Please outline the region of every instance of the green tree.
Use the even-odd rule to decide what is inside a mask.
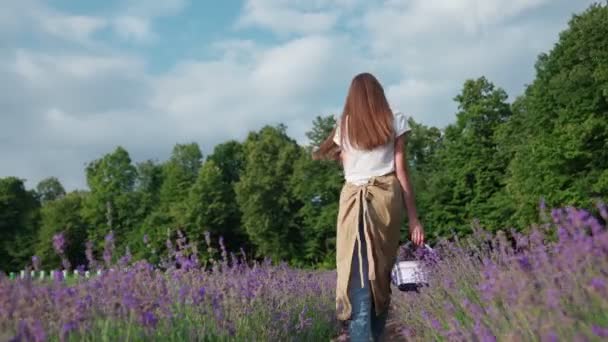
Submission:
[[[406,137],[406,157],[413,186],[419,217],[423,223],[426,223],[426,218],[430,210],[433,206],[433,201],[426,201],[429,197],[429,176],[432,171],[432,159],[441,143],[442,133],[438,128],[417,123],[413,118],[409,118],[408,122],[411,130]],[[409,238],[407,222],[405,222],[402,231],[402,241],[407,241]]]
[[[287,136],[285,126],[275,127],[266,126],[259,131],[250,133],[244,144],[244,150],[246,157],[245,168],[235,188],[236,192],[236,198],[241,210],[243,223],[249,238],[256,247],[258,256],[268,256],[275,260],[294,258],[298,252],[298,246],[300,239],[298,223],[295,219],[296,212],[301,204],[292,196],[289,182],[296,161],[302,152],[296,142]]]
[[[196,182],[190,192],[188,202],[189,215],[187,217],[189,223],[189,228],[187,229],[188,237],[195,241],[204,242],[204,231],[211,233],[213,237],[217,237],[222,236],[228,243],[231,247],[241,247],[234,244],[243,238],[236,227],[227,224],[231,222],[232,217],[238,215],[238,206],[234,206],[234,195],[230,184],[225,182],[224,177],[219,167],[212,160],[208,160],[204,164],[200,171]]]
[[[536,64],[536,79],[527,88],[524,96],[517,101],[517,110],[502,130],[505,149],[513,155],[509,168],[509,177],[506,188],[510,201],[516,205],[516,221],[522,225],[538,220],[538,203],[543,197],[550,206],[574,205],[591,208],[597,198],[606,200],[608,196],[608,105],[608,5],[594,5],[582,14],[573,16],[567,29],[560,34],[559,40],[549,54],[541,54]]]
[[[220,170],[223,176],[224,181],[231,184],[234,184],[239,181],[242,172],[244,168],[245,158],[244,159],[243,145],[237,141],[232,140],[215,146],[212,154],[207,157],[207,161],[213,161]]]
[[[336,227],[339,197],[341,188],[343,184],[343,173],[340,165],[337,161],[317,160],[312,160],[312,151],[320,145],[323,140],[328,137],[337,123],[332,115],[325,117],[317,117],[313,122],[313,128],[305,134],[309,139],[309,146],[303,148],[303,152],[295,164],[293,174],[290,180],[290,188],[295,199],[302,204],[297,213],[297,221],[301,222],[300,229],[302,237],[303,261],[308,264],[312,264],[328,268],[335,267]]]
[[[34,249],[35,239],[38,227],[39,215],[39,203],[34,192],[26,190],[24,185],[23,180],[13,177],[0,178],[0,270],[11,271],[21,269],[29,263],[30,258],[34,253]]]
[[[407,135],[406,140],[407,155],[410,169],[417,169],[421,170],[428,166],[432,157],[434,154],[440,143],[441,137],[441,130],[435,127],[429,127],[415,121],[411,117],[408,121],[411,131]]]
[[[63,233],[67,243],[65,254],[73,267],[86,264],[85,251],[85,244],[87,236],[87,226],[81,214],[82,209],[86,198],[86,193],[82,192],[72,192],[60,198],[50,201],[44,203],[41,209],[41,219],[40,228],[36,245],[36,255],[39,257],[44,268],[55,268],[61,265],[59,257],[53,247],[53,236],[59,233]]]
[[[60,182],[56,177],[49,177],[39,182],[36,188],[36,191],[38,195],[40,200],[42,203],[54,200],[61,197],[65,195],[66,193],[64,188]]]
[[[144,218],[159,207],[160,201],[160,190],[163,183],[163,169],[161,165],[151,160],[147,160],[143,162],[137,163],[137,176],[135,184],[135,192],[139,200],[139,205],[135,214],[140,218]]]
[[[137,171],[137,176],[135,185],[135,189],[138,191],[149,194],[153,199],[158,200],[159,195],[163,180],[163,173],[162,166],[158,164],[152,160],[147,160],[143,162],[137,163],[136,167]]]
[[[200,168],[202,164],[202,160],[203,156],[198,144],[194,143],[188,144],[176,144],[173,149],[172,154],[169,160],[164,166],[164,181],[161,187],[161,203],[169,205],[181,202],[187,195],[190,188],[196,179]]]
[[[212,154],[208,156],[207,162],[213,162],[220,172],[222,180],[223,188],[221,199],[226,211],[230,215],[225,215],[221,221],[222,223],[216,227],[217,231],[224,235],[227,247],[232,249],[243,248],[248,251],[251,247],[247,235],[241,223],[242,218],[240,209],[236,199],[235,184],[239,181],[245,165],[245,157],[242,143],[232,140],[225,143],[220,144],[215,147]],[[215,188],[220,186],[216,183],[214,183]],[[199,182],[201,176],[199,174]]]
[[[203,156],[197,143],[175,144],[170,159],[161,165],[148,161],[138,164],[139,176],[136,183],[136,195],[145,207],[139,209],[138,227],[129,233],[129,246],[136,257],[142,257],[156,263],[166,251],[166,239],[175,237],[176,229],[189,230],[193,224],[189,220],[188,202],[190,190],[196,180],[202,161]],[[144,244],[144,237],[148,242]]]
[[[322,142],[329,136],[336,125],[336,118],[332,115],[327,116],[318,116],[314,119],[312,128],[310,131],[306,132],[306,136],[309,140],[309,144],[313,149],[319,147]]]
[[[497,153],[498,147],[496,133],[498,129],[511,115],[506,93],[483,77],[478,79],[466,81],[462,91],[455,99],[460,104],[456,123],[448,126],[432,159],[426,191],[420,195],[427,198],[423,200],[428,206],[425,222],[435,234],[447,234],[446,229],[455,229],[460,233],[468,233],[469,225],[474,219],[479,219],[481,223],[491,229],[495,229],[506,214],[502,209],[498,208],[493,197],[500,192],[503,186],[505,168],[508,163],[503,154]]]
[[[91,192],[86,198],[82,213],[87,223],[91,228],[88,232],[88,238],[100,245],[103,243],[103,238],[110,230],[114,230],[117,241],[124,242],[126,234],[140,219],[134,216],[138,205],[138,195],[133,191],[137,175],[137,170],[132,164],[128,153],[123,147],[118,147],[114,152],[107,154],[103,157],[88,164],[86,169],[87,182]]]

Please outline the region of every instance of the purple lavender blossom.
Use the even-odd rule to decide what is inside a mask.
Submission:
[[[58,233],[53,236],[53,247],[57,254],[62,255],[63,255],[65,251],[66,243],[65,238],[63,233]]]
[[[593,325],[591,330],[593,334],[599,337],[608,337],[608,328],[604,327],[596,326],[598,325]]]
[[[114,235],[113,231],[111,231],[106,235],[105,240],[103,258],[106,265],[106,267],[110,268],[111,263],[114,249]]]
[[[557,342],[559,341],[559,337],[558,336],[555,332],[551,331],[543,335],[542,342]]]
[[[141,319],[144,326],[152,328],[155,328],[158,322],[158,319],[154,313],[150,311],[144,311],[142,315]]]
[[[527,271],[531,271],[532,269],[532,265],[530,261],[528,256],[524,255],[522,256],[521,256],[517,259],[518,263],[522,270]]]
[[[89,269],[91,269],[95,270],[97,267],[97,262],[94,256],[93,248],[93,244],[91,241],[87,241],[85,245],[86,246],[85,253],[89,267]]]
[[[40,261],[39,257],[34,255],[33,257],[32,255],[32,265],[35,271],[39,271],[40,269]]]
[[[600,215],[604,220],[608,221],[608,205],[605,204],[601,202],[599,202],[597,206],[599,210],[600,214]]]
[[[602,292],[606,290],[606,280],[602,278],[598,277],[594,277],[590,282],[590,285],[595,291]]]
[[[338,335],[339,326],[335,319],[335,271],[296,270],[284,263],[274,264],[269,261],[244,260],[244,253],[239,257],[231,256],[232,267],[224,267],[225,260],[212,269],[199,264],[194,241],[170,242],[176,249],[167,257],[169,262],[157,265],[141,260],[127,261],[132,257],[129,252],[112,259],[115,238],[111,234],[104,244],[104,259],[113,271],[71,281],[45,282],[0,278],[0,326],[12,329],[7,333],[23,340],[36,340],[36,329],[40,329],[39,340],[54,336],[83,334],[83,338],[119,336],[122,331],[111,331],[109,336],[103,336],[102,322],[107,322],[109,331],[115,323],[131,322],[131,336],[139,336],[143,339],[172,334],[194,339],[204,337],[223,339],[250,337],[254,339],[289,340],[296,332],[304,340],[327,340],[328,336],[308,335],[323,330],[334,338]],[[412,340],[535,340],[550,341],[595,335],[599,338],[605,337],[607,328],[594,316],[606,307],[606,270],[608,266],[608,235],[602,221],[592,217],[590,213],[571,208],[565,211],[555,210],[556,222],[512,235],[513,239],[480,231],[469,237],[437,242],[431,262],[422,264],[429,276],[429,285],[416,293],[393,291],[394,318]],[[94,269],[93,244],[88,242],[86,254],[90,270]],[[588,327],[588,331],[576,332],[569,326]],[[534,322],[531,332],[517,327],[530,326]],[[561,235],[559,241],[553,241],[558,229]],[[191,324],[182,322],[205,322],[205,324]],[[220,241],[218,250],[224,252]]]
[[[33,340],[36,342],[42,342],[47,340],[47,335],[45,330],[42,324],[39,320],[35,320],[32,325],[31,328]]]
[[[564,209],[555,209],[551,212],[553,221],[534,228],[525,233],[512,233],[514,244],[499,235],[488,238],[487,234],[476,232],[474,236],[452,241],[439,241],[434,249],[440,254],[439,263],[427,264],[430,286],[414,296],[396,291],[392,296],[403,322],[422,334],[416,338],[424,340],[447,339],[466,340],[474,337],[478,340],[526,340],[538,338],[534,333],[516,328],[533,322],[544,330],[540,335],[543,341],[554,341],[575,337],[581,339],[585,336],[569,328],[563,322],[572,321],[590,325],[596,312],[600,312],[606,308],[606,270],[608,266],[608,233],[602,223],[588,211],[571,207]],[[444,323],[446,330],[438,331],[432,317]],[[492,330],[494,326],[499,327],[499,336]],[[555,315],[543,315],[539,312],[553,312]],[[597,325],[594,330],[599,334],[603,332]],[[553,241],[556,234],[559,241]]]

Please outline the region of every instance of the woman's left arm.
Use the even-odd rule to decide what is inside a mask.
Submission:
[[[422,245],[424,242],[424,231],[417,214],[414,194],[412,188],[406,157],[406,134],[401,134],[395,141],[395,146],[394,150],[395,158],[395,166],[396,174],[402,189],[408,216],[410,234],[412,242],[417,245]]]

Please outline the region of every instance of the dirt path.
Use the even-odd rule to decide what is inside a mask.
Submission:
[[[407,342],[407,339],[401,334],[402,324],[396,320],[389,310],[389,316],[386,323],[384,341],[389,342]],[[345,324],[343,327],[342,332],[339,336],[331,340],[331,342],[338,342],[349,341],[348,330],[348,326]]]

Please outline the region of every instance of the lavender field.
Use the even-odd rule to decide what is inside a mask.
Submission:
[[[156,267],[140,260],[132,263],[128,254],[112,265],[113,239],[111,235],[106,237],[103,261],[94,260],[88,252],[90,265],[105,270],[100,276],[49,280],[0,278],[0,340],[23,341],[252,341],[327,341],[340,335],[341,327],[334,317],[335,272],[297,270],[284,265],[273,265],[269,262],[249,262],[222,249],[222,256],[219,261],[199,262],[197,248],[180,238],[174,243],[168,242],[172,257]],[[553,210],[544,224],[533,227],[525,234],[507,232],[492,236],[478,228],[471,238],[439,242],[432,253],[421,256],[428,272],[429,286],[408,294],[394,290],[391,320],[399,323],[390,340],[432,341],[599,341],[608,337],[608,235],[604,223],[608,218],[606,206],[599,206],[597,218],[587,211],[570,208]],[[60,235],[53,242],[60,255],[66,244]]]
[[[547,223],[530,228],[529,234],[512,233],[509,240],[503,233],[493,237],[478,228],[472,239],[439,244],[438,255],[431,255],[427,260],[431,285],[418,294],[396,296],[396,313],[404,326],[403,334],[416,340],[483,341],[597,341],[608,339],[608,234],[605,226],[608,216],[607,206],[599,205],[597,218],[587,211],[573,208],[557,209],[545,214]]]

